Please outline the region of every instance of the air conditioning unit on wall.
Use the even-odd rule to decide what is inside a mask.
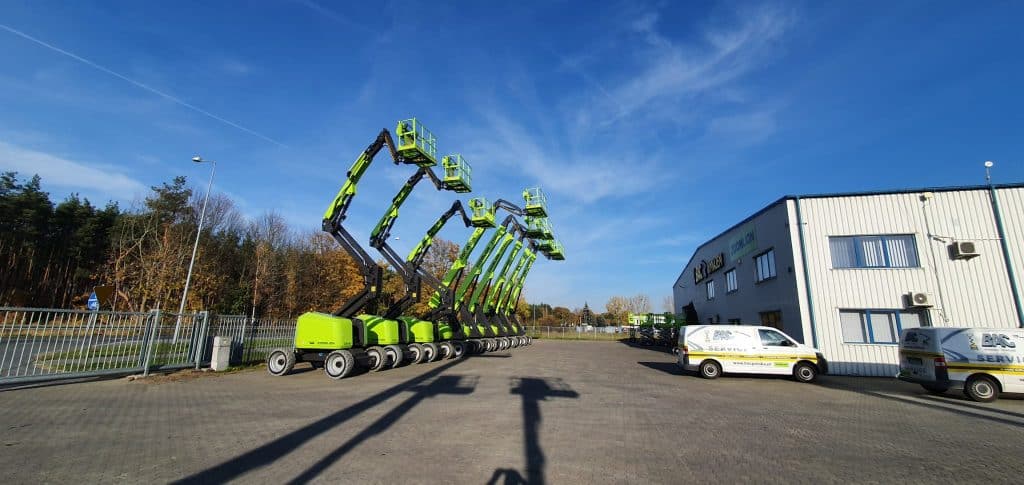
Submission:
[[[930,293],[920,292],[911,292],[906,295],[909,307],[933,307],[933,302],[932,297]]]
[[[950,247],[951,254],[954,259],[958,259],[967,260],[979,256],[975,242],[971,241],[955,241]]]

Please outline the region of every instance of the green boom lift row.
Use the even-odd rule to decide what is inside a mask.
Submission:
[[[385,365],[389,359],[395,361],[401,357],[398,326],[380,317],[362,312],[375,313],[380,299],[383,270],[343,226],[347,211],[357,191],[357,185],[381,149],[387,146],[395,164],[413,164],[425,169],[436,165],[436,139],[416,118],[398,121],[396,132],[399,142],[397,146],[388,129],[383,129],[374,141],[360,155],[346,174],[346,180],[323,216],[322,226],[356,262],[360,269],[364,287],[332,314],[309,312],[300,316],[297,322],[293,349],[281,348],[272,350],[268,358],[268,371],[275,376],[289,373],[297,362],[308,362],[314,367],[323,367],[330,378],[339,379],[350,375],[357,363],[376,369]],[[468,176],[464,184],[450,186],[453,191],[469,190]]]
[[[418,267],[423,257],[412,255],[404,261],[387,242],[392,228],[399,214],[399,209],[419,182],[425,177],[430,179],[438,190],[445,189],[461,191],[469,188],[469,179],[463,179],[456,185],[447,185],[436,177],[429,167],[421,167],[402,187],[370,235],[370,245],[379,251],[402,278],[406,291],[405,295],[384,313],[382,320],[398,328],[400,354],[393,360],[389,361],[392,367],[399,365],[407,359],[414,363],[431,362],[439,358],[450,358],[461,354],[449,340],[451,330],[436,323],[411,317],[403,317],[402,313],[418,300],[423,277]],[[452,216],[460,214],[467,227],[473,225],[459,201],[453,205],[430,229],[424,241],[416,249],[424,254],[432,242],[432,238]],[[468,166],[460,156],[461,170],[468,173]],[[418,264],[412,265],[414,259]]]

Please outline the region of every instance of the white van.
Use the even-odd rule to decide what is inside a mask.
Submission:
[[[900,369],[897,377],[902,380],[919,384],[932,393],[942,393],[950,389],[961,389],[968,398],[981,402],[995,401],[1000,392],[1024,393],[1024,329],[1000,328],[969,328],[923,327],[904,329],[901,334],[899,352]]]
[[[678,364],[685,370],[699,372],[702,377],[712,379],[719,377],[723,373],[745,373],[791,375],[799,382],[813,382],[819,374],[827,374],[827,363],[822,354],[813,348],[799,343],[787,335],[771,327],[735,325],[698,325],[681,327],[678,339]]]

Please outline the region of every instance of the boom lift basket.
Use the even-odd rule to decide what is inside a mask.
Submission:
[[[491,228],[496,227],[495,215],[486,198],[479,197],[468,200],[468,204],[472,211],[471,220],[473,226]]]
[[[554,249],[556,243],[554,239],[537,239],[536,241],[538,249],[550,257],[549,252]]]
[[[531,216],[536,216],[545,217],[548,215],[546,211],[546,199],[543,193],[539,187],[524,189],[523,196],[526,202],[524,210],[525,214]]]
[[[471,175],[472,169],[469,163],[459,154],[454,154],[443,157],[442,162],[444,173],[443,183],[446,189],[452,190],[459,193],[471,192]]]
[[[436,140],[433,134],[428,130],[415,118],[399,121],[396,130],[398,141],[397,152],[408,162],[421,167],[431,167],[436,165]]]
[[[552,239],[550,242],[551,249],[545,250],[543,252],[549,259],[554,260],[564,260],[564,249],[561,243]]]
[[[526,222],[526,227],[525,232],[528,237],[536,239],[552,239],[553,237],[552,226],[546,217],[536,217],[528,216],[525,218]]]

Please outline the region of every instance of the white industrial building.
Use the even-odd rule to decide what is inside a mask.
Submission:
[[[949,326],[1024,327],[1021,297],[1024,286],[1024,184],[1013,184],[783,197],[698,247],[673,286],[675,309],[691,323],[773,325],[806,344],[818,347],[830,362],[830,374],[892,376],[897,372],[899,330],[916,325]]]

